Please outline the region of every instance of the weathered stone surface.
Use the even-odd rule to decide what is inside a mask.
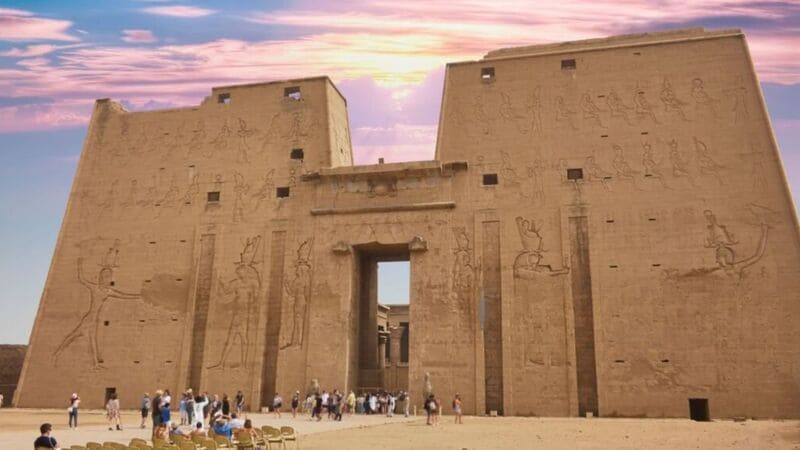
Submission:
[[[4,396],[0,406],[6,407],[11,405],[14,397],[14,393],[17,386],[25,357],[27,347],[24,345],[0,345],[0,395]]]
[[[744,37],[738,30],[691,30],[493,51],[480,61],[449,64],[447,70],[435,161],[353,166],[345,101],[326,77],[218,88],[198,107],[131,114],[106,99],[97,102],[42,299],[17,395],[19,406],[56,406],[73,391],[80,392],[86,406],[101,407],[107,386],[132,403],[142,392],[159,387],[245,393],[251,410],[268,403],[274,393],[305,392],[314,378],[324,389],[374,387],[397,365],[378,360],[376,266],[379,261],[411,261],[408,383],[392,378],[391,385],[410,385],[414,403],[421,404],[427,373],[444,401],[459,391],[467,414],[496,410],[508,415],[687,416],[689,398],[708,398],[714,417],[797,417],[800,400],[800,302],[800,246],[797,219]]]

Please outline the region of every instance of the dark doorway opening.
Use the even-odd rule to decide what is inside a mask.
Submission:
[[[710,414],[709,410],[708,399],[702,398],[689,398],[690,419],[696,421],[710,421]]]
[[[114,387],[106,387],[105,390],[105,403],[107,404],[111,397],[116,394],[116,388]]]
[[[355,342],[357,347],[353,353],[355,357],[351,363],[357,375],[354,385],[358,392],[385,390],[395,391],[408,388],[408,361],[402,361],[402,356],[407,356],[409,350],[401,348],[405,336],[407,346],[408,326],[408,305],[397,304],[395,299],[387,298],[388,302],[395,300],[395,304],[382,304],[382,300],[379,296],[379,264],[410,261],[408,244],[384,244],[372,243],[354,247],[358,263],[357,274],[358,279],[357,312],[357,322],[353,328],[357,338]]]

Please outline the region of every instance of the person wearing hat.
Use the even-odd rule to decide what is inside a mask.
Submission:
[[[43,423],[40,427],[40,431],[41,435],[35,440],[34,444],[34,448],[43,448],[59,450],[61,449],[56,440],[56,439],[51,436],[52,425],[49,423]]]

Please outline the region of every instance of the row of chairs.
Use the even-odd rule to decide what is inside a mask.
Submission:
[[[254,429],[256,435],[254,439],[247,430],[238,430],[233,440],[229,440],[224,436],[215,434],[211,429],[208,437],[196,436],[189,438],[182,436],[173,436],[170,441],[154,438],[151,446],[144,439],[133,438],[128,445],[112,442],[99,443],[95,442],[88,442],[86,446],[74,445],[68,450],[215,450],[222,449],[253,450],[257,447],[265,447],[271,450],[273,445],[286,450],[286,442],[294,442],[296,449],[300,450],[297,434],[293,427],[285,426],[278,428],[264,425],[259,429]],[[49,450],[41,447],[34,450]]]

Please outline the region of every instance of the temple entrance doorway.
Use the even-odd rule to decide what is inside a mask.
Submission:
[[[354,247],[358,263],[357,345],[356,359],[357,367],[357,392],[385,390],[394,392],[408,389],[410,317],[409,313],[410,301],[409,291],[411,267],[408,244],[367,244]]]

